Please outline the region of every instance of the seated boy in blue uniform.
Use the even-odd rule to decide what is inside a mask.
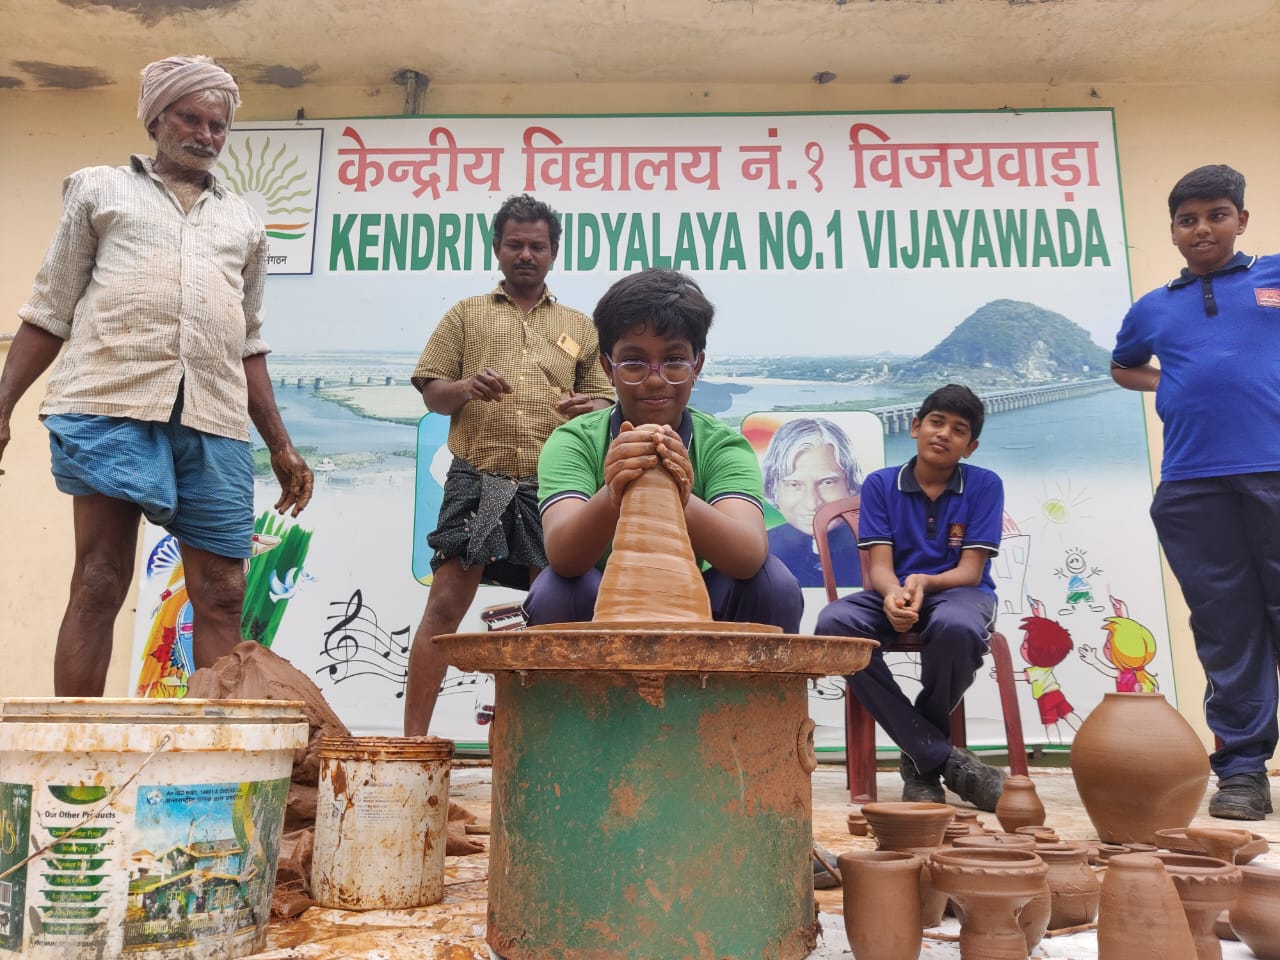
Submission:
[[[858,547],[869,552],[868,580],[863,591],[837,599],[820,612],[814,632],[821,635],[873,637],[882,643],[866,669],[848,678],[850,689],[902,751],[903,801],[943,802],[943,783],[968,803],[994,812],[1006,775],[966,750],[951,746],[949,717],[980,669],[996,613],[996,598],[989,562],[998,552],[1002,530],[1003,486],[994,472],[959,462],[976,451],[984,419],[983,402],[967,387],[950,384],[927,396],[910,426],[918,452],[907,464],[874,471],[862,486]],[[916,631],[921,638],[921,690],[914,703],[898,688],[882,653],[892,649],[897,634]]]
[[[680,487],[692,549],[702,564],[715,620],[772,624],[789,633],[797,633],[804,602],[796,578],[768,550],[762,502],[762,480],[756,456],[743,435],[717,419],[687,406],[694,383],[704,364],[704,347],[715,309],[692,279],[673,271],[650,269],[620,279],[605,293],[592,316],[599,335],[601,364],[617,392],[617,405],[577,417],[552,431],[538,459],[539,497],[548,566],[534,580],[524,605],[528,624],[591,621],[604,563],[609,553],[625,488],[646,469],[659,464],[673,473]],[[661,431],[636,430],[642,424],[659,424]]]

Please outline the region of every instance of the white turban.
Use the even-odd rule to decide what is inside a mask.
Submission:
[[[237,83],[231,75],[207,56],[175,56],[148,64],[143,70],[138,109],[138,115],[146,129],[171,104],[191,93],[206,90],[225,91],[229,96],[228,124],[232,120],[235,109],[240,103]]]

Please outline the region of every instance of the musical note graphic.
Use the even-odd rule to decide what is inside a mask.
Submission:
[[[325,632],[322,654],[333,662],[318,669],[315,673],[327,673],[334,685],[359,676],[391,683],[397,687],[395,698],[403,698],[407,681],[410,625],[387,631],[379,622],[376,612],[365,603],[362,590],[357,588],[346,601],[332,601],[329,606],[341,608],[340,612],[332,613],[327,619],[335,622]]]

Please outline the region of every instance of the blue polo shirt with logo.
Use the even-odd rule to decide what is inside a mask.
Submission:
[[[1141,366],[1157,356],[1161,374],[1155,397],[1156,409],[1163,423],[1164,447],[1161,480],[1178,480],[1280,471],[1280,255],[1252,257],[1238,252],[1223,268],[1201,277],[1184,269],[1180,276],[1136,301],[1124,319],[1111,359],[1120,367]]]
[[[998,555],[1003,521],[1003,485],[998,475],[988,469],[958,463],[940,497],[932,501],[921,488],[914,474],[915,457],[904,465],[880,469],[867,476],[862,487],[858,546],[863,550],[882,543],[892,547],[894,569],[900,580],[913,573],[940,574],[958,566],[963,549],[983,549],[988,555],[980,587],[995,595],[995,585],[990,573],[990,558]]]

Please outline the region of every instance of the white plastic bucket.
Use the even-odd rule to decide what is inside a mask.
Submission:
[[[0,952],[34,960],[108,960],[126,955],[154,960],[227,960],[260,951],[265,945],[281,830],[294,753],[308,744],[308,728],[299,703],[276,701],[157,699],[0,699]]]
[[[448,803],[448,789],[453,743],[442,738],[322,737],[318,751],[321,763],[311,879],[312,897],[323,906],[352,910],[413,908],[439,902],[442,898]]]

